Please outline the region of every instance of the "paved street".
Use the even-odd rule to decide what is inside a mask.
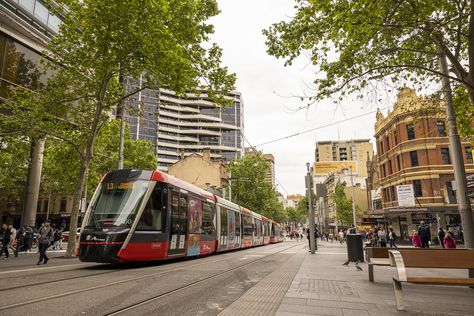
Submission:
[[[0,294],[0,315],[22,314],[27,315],[57,314],[70,315],[104,315],[108,314],[137,315],[153,314],[162,315],[367,315],[471,315],[474,308],[474,290],[462,287],[404,286],[404,293],[407,305],[407,312],[396,312],[391,278],[396,274],[393,267],[376,267],[375,283],[368,283],[367,265],[362,263],[363,272],[357,270],[353,264],[347,267],[341,265],[346,259],[345,245],[322,242],[316,255],[309,255],[306,240],[298,242],[293,241],[202,258],[197,260],[185,260],[145,265],[126,266],[88,263],[81,263],[76,259],[65,259],[62,252],[51,253],[52,258],[48,265],[36,266],[36,254],[21,255],[17,258],[0,261]],[[424,270],[423,275],[436,274],[435,270]],[[449,273],[454,276],[464,274],[458,271]]]

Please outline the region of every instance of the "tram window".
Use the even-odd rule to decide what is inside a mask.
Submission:
[[[179,233],[179,218],[178,214],[179,206],[179,193],[173,191],[171,197],[171,216],[170,231],[171,229],[170,235],[175,235]]]
[[[235,216],[235,236],[240,236],[241,232],[240,230],[241,218],[240,213],[236,213]]]
[[[179,223],[180,231],[179,229],[180,234],[185,234],[187,231],[187,217],[188,205],[188,201],[187,196],[183,195],[180,195],[179,204]]]
[[[252,236],[253,231],[253,227],[252,218],[249,216],[243,215],[243,235],[248,236]]]
[[[163,193],[163,189],[160,184],[156,184],[156,185],[145,207],[137,226],[137,230],[154,230],[162,232],[164,231],[165,220],[166,214],[166,193]]]
[[[207,202],[203,202],[202,205],[203,214],[202,219],[203,234],[211,235],[213,234],[215,230],[214,221],[214,212],[212,206],[212,205]]]
[[[202,201],[198,199],[189,197],[189,225],[190,233],[198,234],[202,233]]]
[[[227,209],[221,206],[220,211],[221,233],[220,231],[221,236],[227,236],[228,232],[228,226]]]

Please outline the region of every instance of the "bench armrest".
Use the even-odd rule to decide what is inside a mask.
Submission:
[[[389,250],[389,254],[390,262],[391,266],[395,266],[397,269],[398,277],[398,281],[403,282],[407,282],[407,275],[405,266],[403,258],[400,252],[396,250]]]

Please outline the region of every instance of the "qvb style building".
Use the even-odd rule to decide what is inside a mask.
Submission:
[[[211,148],[211,160],[229,161],[242,156],[243,152],[243,140],[242,135],[244,127],[243,116],[243,104],[240,93],[234,91],[227,96],[234,104],[221,108],[210,100],[204,90],[198,95],[189,92],[184,98],[171,91],[164,89],[145,89],[130,97],[127,101],[127,110],[126,119],[130,126],[132,138],[149,140],[154,148],[158,161],[158,170],[167,171],[169,166],[179,161],[179,159],[196,153],[200,153],[206,148]],[[142,83],[140,79],[127,79],[125,88],[132,91],[138,89]]]
[[[399,91],[397,100],[391,112],[384,116],[381,112],[376,113],[375,134],[377,146],[377,161],[379,180],[382,196],[382,205],[385,217],[389,220],[396,233],[404,239],[408,239],[413,229],[417,229],[421,221],[431,224],[432,235],[436,233],[438,225],[442,227],[451,229],[459,236],[461,222],[456,198],[453,167],[452,163],[444,104],[435,104],[427,97],[418,97],[413,89],[404,88]],[[463,157],[467,176],[474,173],[471,139],[461,139],[463,151]],[[414,199],[406,198],[399,185],[406,185],[409,194],[411,186]]]

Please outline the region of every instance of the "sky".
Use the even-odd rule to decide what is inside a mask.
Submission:
[[[315,75],[307,57],[302,55],[291,67],[284,67],[284,60],[279,60],[266,53],[265,38],[261,31],[280,20],[289,20],[294,12],[294,2],[290,0],[218,0],[221,14],[211,20],[215,27],[213,39],[223,50],[223,64],[237,75],[236,90],[242,93],[244,105],[244,134],[251,146],[256,146],[258,150],[274,155],[277,190],[284,195],[293,194],[304,194],[304,179],[307,162],[314,163],[315,142],[323,140],[339,140],[361,138],[373,138],[375,118],[375,113],[297,136],[265,145],[259,145],[275,139],[333,123],[376,110],[377,106],[383,107],[387,104],[374,102],[377,97],[368,95],[366,100],[359,101],[349,97],[337,106],[330,100],[316,103],[307,110],[296,110],[307,104],[295,96],[312,94],[311,85]]]

